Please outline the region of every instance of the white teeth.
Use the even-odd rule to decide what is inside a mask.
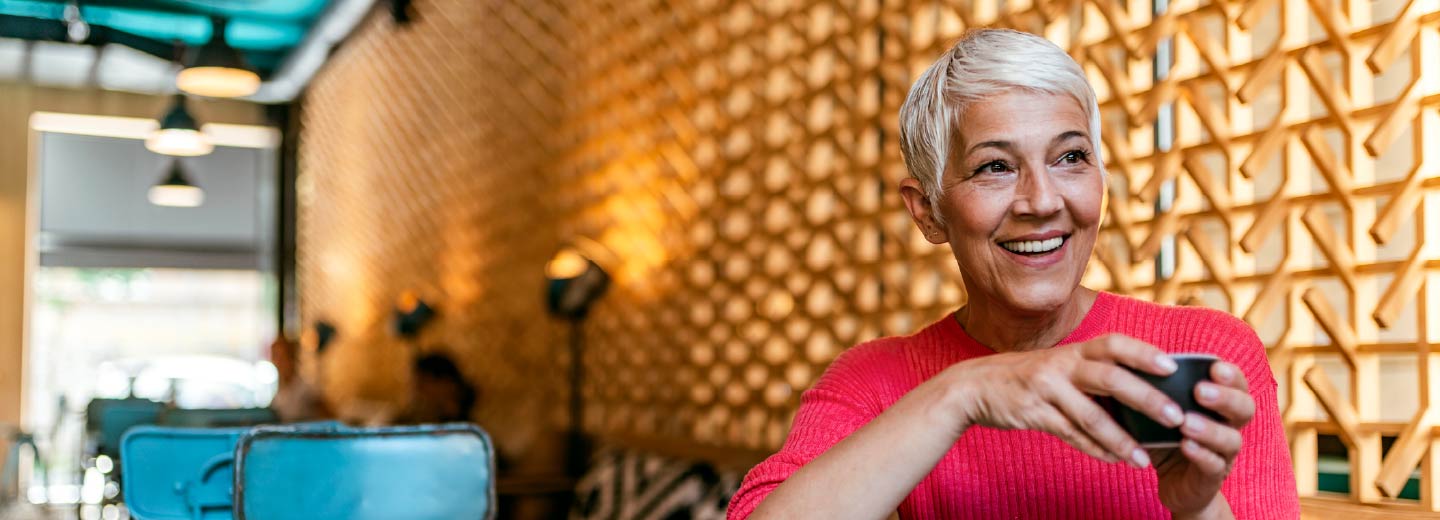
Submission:
[[[1044,240],[1020,240],[999,243],[1002,247],[1012,252],[1028,254],[1043,253],[1049,252],[1059,248],[1064,243],[1064,237],[1059,236]]]

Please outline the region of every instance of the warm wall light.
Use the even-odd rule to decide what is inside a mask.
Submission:
[[[149,188],[148,199],[152,204],[169,207],[197,207],[203,204],[204,198],[204,191],[189,180],[179,160],[171,160],[171,165],[167,176],[159,183]]]
[[[178,88],[185,92],[201,96],[227,98],[242,97],[252,95],[259,89],[261,82],[260,78],[245,62],[243,56],[225,41],[225,22],[217,18],[212,21],[212,38],[198,49],[194,50],[186,63],[186,68],[177,75],[176,81]]]
[[[160,127],[146,139],[146,148],[156,153],[175,156],[197,156],[209,154],[213,151],[214,146],[209,137],[200,131],[198,123],[188,111],[185,96],[176,94],[173,104],[162,119]]]
[[[546,264],[546,277],[552,280],[569,279],[580,277],[589,266],[589,260],[572,248],[563,248]]]
[[[560,251],[546,265],[546,276],[550,281],[547,301],[551,312],[561,317],[577,320],[584,317],[590,306],[609,286],[610,276],[596,263],[572,248],[565,248]]]

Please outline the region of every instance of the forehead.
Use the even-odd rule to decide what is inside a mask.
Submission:
[[[1079,101],[1072,96],[1016,90],[1009,92],[988,96],[966,104],[959,114],[956,134],[962,147],[960,151],[963,155],[969,146],[979,142],[994,141],[1005,141],[1017,145],[1036,144],[1045,145],[1056,136],[1068,131],[1079,131],[1089,133],[1088,119]]]

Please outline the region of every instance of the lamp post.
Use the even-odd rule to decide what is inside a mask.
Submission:
[[[567,248],[560,251],[546,266],[546,275],[549,281],[547,296],[548,309],[554,315],[570,322],[569,350],[571,359],[569,377],[569,408],[570,430],[567,436],[566,473],[577,478],[585,471],[588,454],[588,444],[583,432],[583,403],[581,393],[583,374],[583,322],[592,303],[602,295],[609,285],[610,277],[600,266],[574,249]]]

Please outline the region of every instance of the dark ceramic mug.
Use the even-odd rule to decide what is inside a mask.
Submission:
[[[1185,412],[1196,412],[1222,423],[1227,422],[1221,415],[1200,405],[1195,398],[1195,386],[1202,381],[1211,381],[1211,369],[1218,358],[1212,355],[1184,353],[1169,356],[1177,365],[1177,370],[1169,376],[1159,376],[1124,367],[1165,394]],[[1097,399],[1115,421],[1145,448],[1173,448],[1178,446],[1183,436],[1178,428],[1168,428],[1140,412],[1134,410],[1109,396]]]

